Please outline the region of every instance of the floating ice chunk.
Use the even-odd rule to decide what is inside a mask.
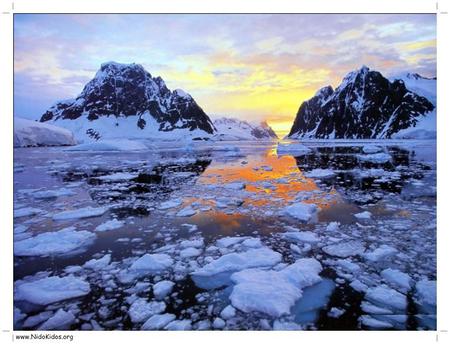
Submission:
[[[350,287],[351,287],[355,290],[359,292],[363,292],[367,291],[368,287],[365,284],[358,280],[355,280],[350,283]]]
[[[229,183],[224,185],[224,186],[226,189],[235,190],[241,190],[245,189],[245,184],[241,182],[232,182],[234,183]]]
[[[152,316],[156,314],[159,314],[165,311],[166,307],[165,302],[159,302],[155,301],[147,302],[144,298],[139,298],[133,302],[128,311],[131,321],[134,323],[144,322]]]
[[[195,210],[190,206],[189,206],[182,209],[176,213],[176,216],[181,217],[189,217],[194,215],[198,212]]]
[[[29,207],[24,207],[26,208],[14,209],[14,218],[25,217],[32,216],[42,213],[42,210],[37,208]]]
[[[416,283],[416,288],[415,299],[420,305],[424,306],[429,310],[434,308],[434,312],[435,314],[436,300],[436,281],[432,281],[424,279]]]
[[[97,259],[93,259],[86,262],[83,266],[85,268],[91,269],[96,271],[104,269],[107,265],[108,266],[111,261],[111,255],[109,254],[107,254],[102,257],[103,258]]]
[[[329,317],[334,318],[338,318],[344,314],[345,312],[345,310],[340,308],[332,307],[327,314]]]
[[[85,218],[101,216],[108,211],[108,207],[100,207],[96,208],[92,207],[84,207],[86,208],[82,208],[73,210],[63,211],[52,216],[53,220],[68,220]]]
[[[320,240],[315,233],[306,231],[301,231],[303,232],[292,232],[282,233],[281,236],[285,239],[296,242],[304,242],[312,244],[315,243],[319,242]]]
[[[55,190],[51,190],[39,191],[32,193],[32,197],[36,199],[44,199],[55,198],[65,196],[70,196],[75,195],[75,192],[69,189],[63,188]]]
[[[86,295],[90,293],[90,287],[89,283],[80,278],[72,276],[61,277],[53,276],[30,282],[25,282],[18,285],[15,291],[15,300],[24,300],[37,305],[47,305],[56,302]]]
[[[395,290],[383,285],[372,288],[369,288],[366,293],[365,298],[369,301],[379,305],[386,306],[393,309],[404,312],[406,310],[407,302],[406,295],[402,294]]]
[[[16,324],[20,322],[25,318],[26,318],[26,314],[24,313],[18,308],[14,306],[13,315],[13,322],[15,327],[16,325]]]
[[[201,248],[204,246],[204,242],[202,238],[198,239],[190,240],[185,240],[180,243],[180,247],[183,248],[187,248],[192,247],[197,248]]]
[[[373,262],[377,262],[385,259],[390,257],[394,255],[398,252],[397,249],[387,245],[381,245],[381,246],[375,249],[374,251],[366,253],[364,256],[366,260]]]
[[[362,212],[354,214],[355,217],[359,219],[370,219],[372,214],[368,211],[363,211],[365,212]]]
[[[164,327],[165,330],[174,331],[188,331],[192,329],[192,325],[190,320],[184,319],[186,320],[174,320]]]
[[[362,315],[360,318],[361,324],[367,327],[374,329],[389,329],[394,327],[391,323],[379,320],[376,319],[368,315]]]
[[[173,208],[180,206],[183,202],[181,199],[174,199],[172,200],[171,200],[163,202],[157,206],[157,209],[161,210],[165,210]]]
[[[365,162],[378,163],[383,164],[391,161],[391,155],[386,153],[377,153],[373,154],[363,155],[359,154],[355,156],[360,160]]]
[[[322,248],[324,252],[332,256],[340,257],[341,258],[345,258],[351,256],[360,255],[364,253],[365,249],[364,245],[358,241],[350,241],[341,243],[329,245]]]
[[[328,169],[314,169],[310,171],[305,173],[304,172],[305,177],[310,178],[324,178],[324,179],[333,177],[335,174],[336,173],[332,170]]]
[[[273,330],[278,331],[297,331],[302,330],[302,326],[301,325],[294,322],[282,321],[278,320],[275,320],[273,326]]]
[[[166,313],[164,314],[157,314],[152,316],[142,325],[141,330],[160,330],[162,329],[176,318],[173,314]]]
[[[71,227],[55,232],[50,232],[42,233],[30,238],[20,241],[14,243],[14,254],[17,256],[37,256],[60,255],[72,253],[82,250],[94,242],[96,236],[95,234],[84,230],[80,231],[74,231],[72,227]]]
[[[53,311],[45,311],[36,315],[28,317],[23,324],[23,327],[26,328],[33,328],[39,324],[47,320],[54,314]]]
[[[157,300],[161,300],[171,293],[175,283],[171,281],[160,281],[153,286],[153,292]]]
[[[131,265],[130,270],[140,273],[144,273],[155,274],[160,273],[166,270],[171,267],[173,263],[173,259],[169,255],[165,254],[145,254],[137,260]]]
[[[302,144],[298,143],[278,143],[277,150],[277,154],[280,155],[284,155],[286,154],[290,155],[299,156],[308,154],[311,150],[307,147]]]
[[[383,148],[379,146],[373,145],[367,145],[363,146],[362,150],[364,153],[369,154],[378,153],[383,151]]]
[[[68,330],[75,321],[76,320],[74,316],[71,312],[67,312],[62,309],[59,309],[56,313],[39,327],[38,330]]]
[[[232,305],[228,305],[221,311],[220,315],[223,319],[228,320],[234,318],[236,315],[236,310]]]
[[[403,292],[408,292],[411,288],[411,281],[412,283],[411,277],[407,274],[403,272],[393,269],[389,268],[384,270],[381,273],[381,277],[392,286],[397,289],[398,289]]]
[[[336,261],[337,265],[341,267],[345,270],[354,273],[359,271],[360,270],[360,266],[348,260],[342,259],[340,259]]]
[[[382,315],[386,315],[393,314],[393,312],[391,310],[373,305],[373,304],[366,301],[363,301],[361,304],[361,308],[363,312],[371,314]]]
[[[135,151],[148,150],[148,147],[144,143],[137,141],[125,139],[117,139],[113,140],[103,140],[91,143],[87,143],[78,145],[65,150],[72,151]]]
[[[282,212],[283,214],[288,215],[303,222],[308,222],[314,218],[317,213],[317,206],[314,204],[299,202],[301,203],[296,203],[286,207],[284,209]]]
[[[121,221],[116,219],[112,219],[96,227],[95,231],[103,232],[104,231],[108,231],[116,229],[123,227],[124,223],[124,221]]]
[[[183,258],[190,258],[199,256],[201,253],[202,252],[198,249],[193,247],[189,247],[180,251],[180,257]]]
[[[339,228],[340,223],[338,222],[331,222],[327,225],[326,230],[327,231],[337,231]]]
[[[137,177],[138,177],[139,174],[138,173],[118,172],[108,175],[107,175],[96,177],[96,179],[108,182],[112,182],[123,181],[131,180]]]
[[[280,271],[267,271],[256,269],[243,270],[235,273],[231,276],[231,280],[236,284],[233,288],[230,298],[233,306],[244,312],[261,312],[273,317],[278,317],[285,314],[289,314],[291,308],[302,295],[302,289],[308,286],[315,284],[321,280],[319,274],[322,269],[321,265],[316,259],[309,258],[299,260]]]
[[[264,247],[262,248],[254,249],[250,249],[247,251],[239,253],[232,253],[224,255],[192,273],[193,276],[212,276],[224,272],[228,272],[239,271],[245,269],[259,267],[269,267],[273,266],[281,261],[281,254],[275,252],[268,248]]]
[[[227,248],[236,244],[240,243],[248,238],[249,237],[223,237],[225,238],[218,239],[216,242],[216,246],[220,247],[221,248]]]
[[[332,294],[335,289],[336,285],[332,280],[325,278],[318,282],[304,289],[302,297],[299,299],[291,310],[291,313],[295,315],[295,323],[306,324],[314,323],[319,316],[321,309],[327,308],[326,307]]]
[[[243,246],[250,248],[258,248],[262,247],[262,244],[260,239],[258,238],[251,238],[244,240],[242,243]]]
[[[224,320],[218,317],[214,319],[213,324],[213,328],[218,329],[222,329],[224,328],[226,324]]]

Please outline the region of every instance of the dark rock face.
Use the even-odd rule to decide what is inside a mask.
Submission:
[[[347,75],[339,87],[334,90],[329,86],[320,89],[313,98],[301,104],[288,137],[293,138],[349,138],[362,139],[389,138],[400,130],[415,126],[418,120],[428,112],[434,109],[433,104],[425,98],[418,95],[408,90],[402,80],[389,81],[376,71],[370,71],[368,67],[364,67]]]
[[[136,116],[136,125],[144,131],[147,123],[141,116],[148,112],[160,124],[159,131],[169,131],[179,128],[186,128],[190,130],[200,129],[210,134],[214,133],[214,127],[210,119],[190,95],[181,90],[170,91],[166,86],[162,78],[158,77],[154,78],[139,64],[121,64],[113,62],[103,64],[93,79],[86,84],[82,92],[76,99],[59,102],[42,115],[40,122],[63,120],[75,120],[84,117],[91,122],[103,116],[125,117]]]

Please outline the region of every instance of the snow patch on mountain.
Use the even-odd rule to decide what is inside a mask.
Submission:
[[[276,134],[270,126],[266,122],[262,122],[258,124],[252,123],[234,118],[226,118],[225,117],[214,120],[214,125],[217,130],[217,134],[213,135],[215,140],[225,141],[242,140],[273,140],[278,138]]]

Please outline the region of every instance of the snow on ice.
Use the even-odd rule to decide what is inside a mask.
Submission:
[[[38,305],[48,305],[60,301],[86,295],[90,293],[90,287],[89,283],[80,278],[69,276],[63,277],[53,276],[30,282],[23,282],[19,284],[16,281],[15,296],[15,300],[23,300]]]
[[[53,215],[53,220],[66,220],[79,219],[93,217],[101,216],[107,212],[109,208],[105,207],[96,207],[98,208],[90,207],[87,207],[83,208],[64,211]]]
[[[60,255],[67,254],[78,251],[93,243],[96,237],[95,234],[85,230],[79,231],[75,231],[73,227],[69,227],[59,231],[42,233],[30,238],[20,241],[14,242],[14,254],[18,256],[37,256]]]
[[[273,317],[279,317],[285,314],[289,314],[291,308],[302,295],[302,289],[319,282],[321,279],[319,275],[322,269],[321,265],[317,260],[310,258],[300,259],[294,263],[279,271],[266,271],[258,269],[249,269],[234,273],[231,277],[232,282],[235,283],[230,299],[234,307],[244,312],[261,312]]]
[[[282,214],[288,215],[303,222],[309,222],[309,221],[313,220],[318,210],[318,209],[317,205],[311,203],[307,203],[299,202],[301,203],[296,203],[286,207],[283,209]]]

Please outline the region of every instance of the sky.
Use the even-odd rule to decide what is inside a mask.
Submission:
[[[113,14],[102,15],[76,14],[14,14],[14,116],[37,119],[55,102],[62,99],[75,98],[104,62],[139,63],[154,77],[161,76],[170,89],[182,88],[190,94],[210,117],[233,117],[253,122],[266,120],[281,137],[288,132],[301,103],[312,97],[319,88],[328,85],[336,87],[347,73],[364,65],[387,76],[394,76],[406,72],[417,72],[426,76],[436,76],[436,17],[432,14],[276,14],[272,15],[246,14],[217,14],[213,15],[175,14],[147,14],[135,15]]]

